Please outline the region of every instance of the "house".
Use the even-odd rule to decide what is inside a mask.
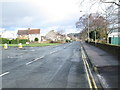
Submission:
[[[47,41],[45,36],[41,36],[41,40],[42,42]]]
[[[107,32],[108,36],[107,41],[108,44],[116,45],[120,45],[120,16],[119,11],[120,13],[119,8],[120,7],[116,7],[112,6],[110,8],[109,6],[107,13],[109,14],[107,18],[107,22],[108,20],[109,22],[107,26],[108,26],[108,31]],[[111,12],[112,9],[112,14]]]
[[[108,43],[111,44],[116,45],[120,45],[120,29],[118,28],[114,28],[110,30],[108,34]]]
[[[66,40],[71,40],[71,36],[70,38],[67,34],[66,36]]]
[[[51,30],[51,31],[47,33],[45,37],[46,37],[47,40],[56,41],[65,41],[65,35],[59,34],[61,33],[56,32],[53,30]]]
[[[41,41],[40,29],[32,29],[28,28],[27,30],[18,30],[18,31],[17,35],[18,33],[18,38],[21,39],[29,39],[31,41],[29,42],[34,42],[36,38],[38,41],[38,42],[42,42]]]

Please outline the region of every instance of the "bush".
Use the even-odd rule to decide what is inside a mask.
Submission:
[[[57,43],[54,41],[50,41],[50,43]]]
[[[72,41],[70,40],[66,40],[67,43]]]
[[[18,39],[14,39],[10,41],[12,42],[10,43],[8,44],[18,44]]]
[[[9,40],[5,38],[0,38],[0,44],[4,44],[7,43],[8,45],[9,41]]]
[[[38,41],[38,37],[37,39],[36,37],[34,41]]]
[[[30,41],[27,39],[21,39],[20,38],[19,43],[25,44],[27,44],[25,43]]]
[[[16,44],[20,43],[25,44],[26,42],[30,42],[29,41],[28,39],[14,39],[10,40],[5,38],[0,38],[0,44],[6,44],[4,43],[11,44]]]

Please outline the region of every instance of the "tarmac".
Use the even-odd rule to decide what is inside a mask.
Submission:
[[[90,62],[93,69],[97,75],[98,78],[103,88],[120,88],[118,79],[119,75],[118,71],[119,72],[118,66],[119,68],[120,63],[117,57],[116,57],[101,49],[96,47],[84,42],[81,42],[81,43],[83,47],[87,57],[89,61]]]

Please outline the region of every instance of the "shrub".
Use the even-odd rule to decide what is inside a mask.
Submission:
[[[9,40],[5,38],[0,38],[0,44],[4,44],[7,43],[8,45],[9,41]]]
[[[66,40],[67,43],[72,41],[70,40]]]
[[[19,43],[25,44],[27,44],[25,43],[30,41],[28,39],[19,39]]]
[[[37,39],[36,37],[34,41],[38,41],[38,37]]]
[[[20,43],[25,44],[26,42],[30,42],[29,41],[28,39],[14,39],[10,40],[5,38],[0,38],[0,44],[6,44],[4,43],[11,44],[16,44]]]
[[[50,41],[50,43],[55,43],[55,41]]]

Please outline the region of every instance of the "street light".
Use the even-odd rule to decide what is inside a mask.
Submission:
[[[90,0],[88,0],[86,4],[87,6],[87,11],[88,23],[87,21],[88,27],[88,36],[87,39],[88,37],[88,42],[90,42],[89,31],[89,15],[90,7],[89,3],[90,5]],[[80,12],[82,12],[81,10]]]
[[[89,13],[87,13],[88,20],[87,25],[88,23],[88,34],[87,32],[88,36],[88,42],[90,42],[89,31]],[[79,11],[82,12],[84,11]]]

